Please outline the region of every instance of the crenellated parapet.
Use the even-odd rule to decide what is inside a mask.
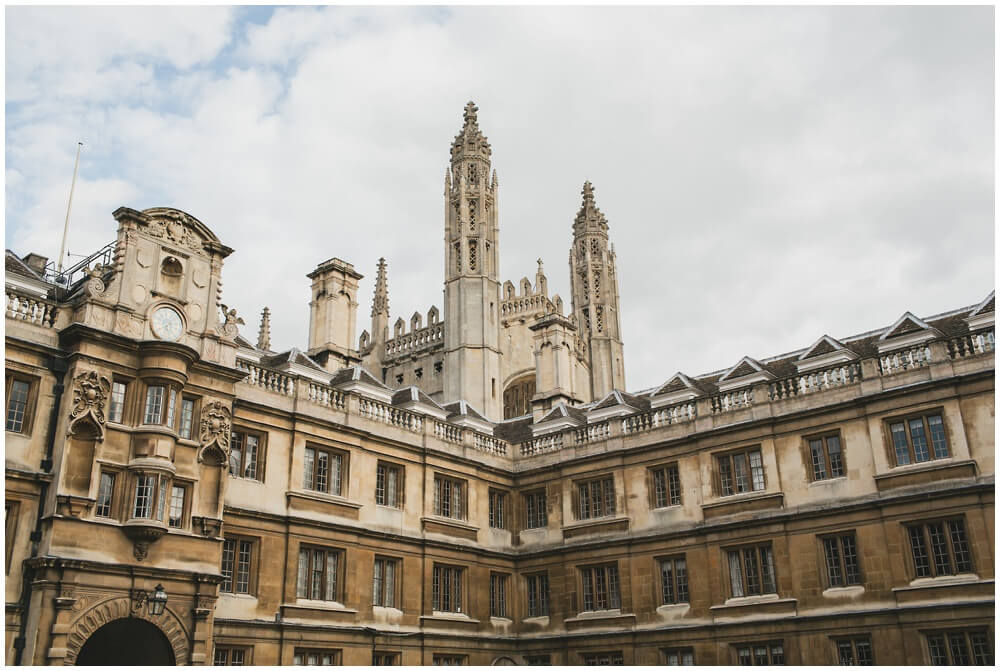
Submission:
[[[402,318],[398,318],[393,327],[393,337],[385,342],[383,362],[387,362],[404,357],[426,352],[444,346],[444,324],[440,319],[439,310],[433,305],[427,312],[427,326],[422,326],[422,317],[417,311],[411,317],[408,332],[406,323]]]

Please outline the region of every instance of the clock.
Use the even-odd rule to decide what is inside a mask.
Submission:
[[[183,331],[183,321],[177,311],[169,307],[160,307],[153,314],[151,320],[151,326],[153,334],[159,339],[171,341],[176,341],[181,335]]]

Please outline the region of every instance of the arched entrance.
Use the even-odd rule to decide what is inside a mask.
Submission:
[[[128,617],[114,620],[100,627],[85,642],[76,659],[76,666],[116,666],[175,665],[175,659],[172,647],[166,636],[154,624],[138,618]]]

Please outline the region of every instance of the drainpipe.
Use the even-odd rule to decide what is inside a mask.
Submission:
[[[48,424],[48,437],[45,456],[40,465],[42,472],[52,473],[54,447],[56,431],[64,388],[64,377],[68,367],[65,359],[60,356],[52,356],[47,363],[47,368],[54,376],[56,381],[53,390],[53,401]],[[21,666],[25,644],[27,624],[29,617],[34,570],[26,559],[22,564],[21,619],[18,634],[14,641],[14,666]],[[35,526],[30,536],[31,546],[30,559],[37,557],[39,545],[42,539],[42,521],[50,483],[44,480],[41,484],[36,514]]]

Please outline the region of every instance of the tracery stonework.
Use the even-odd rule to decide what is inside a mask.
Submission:
[[[108,378],[95,371],[90,371],[79,374],[74,378],[73,389],[73,407],[70,413],[70,420],[69,433],[73,435],[82,421],[92,425],[95,430],[99,440],[103,440],[106,420],[105,409],[105,404],[111,389],[111,383]]]

